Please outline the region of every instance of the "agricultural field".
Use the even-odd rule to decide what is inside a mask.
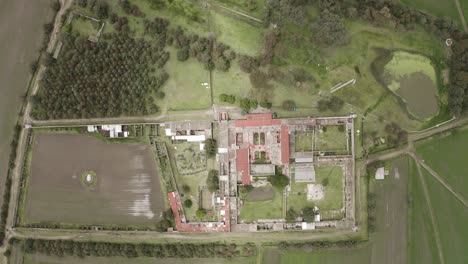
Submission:
[[[255,221],[259,219],[278,219],[283,218],[283,193],[279,190],[275,188],[270,185],[266,187],[255,187],[248,193],[243,202],[243,205],[240,206],[240,212],[239,221],[243,221],[250,222]]]
[[[38,51],[42,44],[43,37],[43,24],[52,21],[53,10],[50,7],[50,1],[46,0],[33,1],[21,0],[9,1],[2,1],[0,11],[0,46],[3,47],[0,51],[0,56],[3,62],[0,67],[0,151],[0,193],[3,193],[4,186],[8,165],[8,160],[10,149],[10,143],[19,110],[23,101],[22,97],[28,88],[30,73],[30,63],[38,59],[39,54]],[[0,196],[1,203],[4,196]]]
[[[278,264],[297,264],[320,263],[330,264],[341,263],[357,264],[364,263],[373,263],[370,261],[371,257],[371,253],[369,249],[369,245],[365,245],[365,246],[353,249],[330,249],[313,252],[296,251],[289,251],[281,254]],[[375,262],[378,263],[383,263],[381,262]]]
[[[315,151],[336,151],[347,150],[347,135],[343,125],[339,126],[325,126],[320,130],[316,131],[315,136]]]
[[[415,162],[411,159],[410,168],[411,166],[408,189],[408,213],[407,240],[408,244],[407,253],[407,262],[410,263],[419,263],[418,262],[431,264],[434,263],[439,263],[436,240],[434,233],[434,228],[430,220],[430,210],[424,194],[424,190],[420,180]]]
[[[323,219],[341,219],[343,212],[341,209],[343,208],[344,185],[344,177],[342,168],[338,166],[315,166],[315,182],[312,184],[321,184],[324,189],[324,195],[322,199],[318,200],[307,200],[308,185],[313,183],[299,183],[292,180],[291,185],[291,190],[288,196],[288,207],[293,209],[297,212],[301,210],[305,207],[309,207],[318,206]]]
[[[466,176],[466,146],[468,146],[468,127],[464,127],[441,136],[422,141],[416,143],[416,148],[417,154],[423,158],[425,163],[429,165],[433,169],[456,191],[466,198],[468,198],[468,179]]]
[[[445,262],[448,263],[465,263],[468,261],[468,257],[465,246],[468,242],[468,229],[466,225],[466,219],[468,219],[468,208],[465,206],[457,199],[434,178],[428,172],[424,171],[424,175],[428,190],[437,227],[439,231],[441,244],[441,248]]]
[[[160,213],[165,210],[165,200],[161,191],[159,177],[157,173],[152,151],[149,145],[120,143],[116,144],[105,143],[91,136],[59,134],[35,134],[32,148],[31,170],[26,189],[26,196],[23,215],[20,215],[22,224],[52,223],[96,225],[112,225],[153,226],[159,219]],[[94,184],[90,185],[83,180],[82,174],[93,170],[95,177]]]
[[[296,131],[294,137],[295,135],[295,150],[296,152],[300,152],[305,151],[303,152],[312,151],[313,149],[313,133],[312,131],[308,132],[300,132]]]

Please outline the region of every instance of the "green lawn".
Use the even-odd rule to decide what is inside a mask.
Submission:
[[[309,132],[296,132],[295,135],[295,150],[298,151],[312,151],[313,137],[313,132],[311,131]]]
[[[322,132],[316,130],[315,139],[315,147],[317,151],[326,151],[347,150],[347,141],[346,134],[345,130],[341,131],[339,129],[340,126],[326,126],[322,128]]]
[[[416,147],[417,152],[431,168],[435,170],[451,187],[467,199],[468,197],[468,178],[466,172],[467,165],[466,163],[468,140],[468,126],[441,137],[429,139],[421,142],[417,142]]]
[[[321,166],[315,167],[316,179],[316,184],[322,184],[323,180],[327,178],[329,182],[325,187],[325,197],[319,201],[307,201],[307,185],[312,183],[297,183],[293,181],[291,185],[291,191],[288,198],[288,206],[295,209],[295,211],[299,211],[308,206],[318,206],[323,217],[327,218],[327,216],[333,217],[335,215],[327,213],[327,211],[334,210],[340,210],[343,206],[343,171],[341,167],[335,166]],[[338,215],[342,217],[342,214]]]
[[[283,218],[283,196],[282,192],[275,188],[271,188],[274,190],[274,194],[273,199],[269,200],[259,201],[253,201],[248,199],[249,197],[247,196],[243,204],[240,208],[240,212],[239,221],[243,220],[248,222],[255,221],[259,219],[278,219]]]
[[[72,27],[73,31],[77,31],[80,35],[87,36],[95,36],[99,30],[100,24],[90,19],[75,15],[72,22]]]
[[[328,264],[326,263],[332,264],[341,263],[354,264],[371,263],[371,251],[368,244],[361,247],[350,249],[334,249],[311,252],[297,251],[289,251],[281,254],[280,263],[283,264],[308,264],[313,263]]]
[[[411,159],[411,167],[409,180],[408,197],[409,201],[408,208],[408,219],[407,240],[408,244],[407,253],[408,253],[407,257],[408,263],[438,263],[437,245],[436,245],[434,233],[434,229],[430,220],[430,214],[429,209],[422,187],[415,162]]]
[[[168,110],[185,110],[206,109],[210,107],[211,105],[210,89],[202,85],[202,83],[209,83],[209,72],[205,70],[203,65],[192,58],[184,62],[178,61],[176,57],[176,51],[170,47],[170,58],[165,67],[169,75],[169,78],[163,86],[163,91],[165,94],[165,98],[159,105],[163,106]]]
[[[229,94],[236,95],[237,99],[234,105],[239,105],[239,98],[249,98],[252,93],[252,86],[249,79],[249,76],[240,70],[237,60],[231,61],[231,67],[228,72],[223,72],[218,70],[214,70],[212,74],[213,79],[212,84],[213,91],[214,101],[219,104],[226,104],[219,101],[219,94]]]
[[[425,172],[425,178],[428,189],[431,202],[440,236],[445,263],[468,263],[468,255],[466,251],[466,245],[468,245],[468,228],[465,221],[468,219],[468,209],[434,178]]]
[[[253,26],[244,22],[216,12],[212,11],[209,16],[209,23],[211,30],[216,33],[217,40],[230,46],[235,51],[238,53],[254,56],[260,54],[263,42],[263,27],[260,23],[258,26]]]

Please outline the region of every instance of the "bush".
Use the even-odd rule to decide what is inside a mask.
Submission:
[[[188,60],[189,56],[189,50],[186,48],[182,48],[184,49],[178,50],[177,55],[177,59],[180,61],[184,61]]]
[[[205,146],[206,156],[209,158],[214,157],[216,155],[217,151],[217,141],[214,139],[207,139],[205,142]]]
[[[228,102],[226,103],[234,104],[236,100],[236,97],[234,95],[222,94],[219,96],[219,100],[222,102]]]
[[[184,205],[185,207],[190,208],[192,207],[193,203],[191,199],[188,199],[184,201]]]
[[[219,182],[218,171],[216,170],[210,170],[208,174],[207,181],[207,185],[210,192],[214,192],[219,189]]]
[[[344,101],[340,98],[335,96],[333,96],[327,99],[322,99],[318,101],[318,110],[322,112],[325,111],[330,110],[334,112],[337,112],[341,110],[344,105]]]
[[[186,184],[185,183],[182,187],[183,191],[186,193],[190,192],[191,190],[190,186]]]
[[[196,212],[196,216],[199,218],[203,218],[205,217],[207,212],[206,211],[205,209],[198,209]]]
[[[289,111],[295,111],[296,109],[296,103],[294,101],[290,100],[285,100],[284,102],[283,100],[282,107],[283,109]]]

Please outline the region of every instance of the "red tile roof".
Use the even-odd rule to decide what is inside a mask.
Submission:
[[[242,174],[242,184],[246,185],[250,185],[250,181],[249,162],[249,150],[250,149],[247,148],[243,149],[238,149],[236,152],[236,170]]]
[[[290,149],[289,148],[289,137],[288,128],[286,125],[282,125],[281,128],[281,140],[280,138],[281,144],[281,160],[283,164],[289,164]]]
[[[244,127],[265,126],[281,125],[281,120],[274,119],[273,120],[271,112],[266,114],[251,114],[247,115],[247,119],[245,120],[236,120],[235,122],[235,126],[238,127]]]

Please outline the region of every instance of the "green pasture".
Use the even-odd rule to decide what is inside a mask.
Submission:
[[[259,23],[254,26],[237,19],[212,11],[209,13],[209,23],[211,31],[215,32],[217,40],[230,46],[235,51],[238,53],[254,56],[258,55],[261,51],[263,40],[263,26]]]
[[[250,222],[255,221],[259,219],[278,219],[283,218],[283,195],[281,191],[277,190],[277,188],[271,188],[274,192],[273,199],[269,200],[263,200],[259,201],[256,199],[251,200],[248,194],[242,205],[240,207],[240,212],[239,221],[245,221]]]
[[[327,213],[327,211],[335,210],[339,210],[343,208],[343,198],[344,186],[343,188],[344,177],[342,168],[338,166],[316,166],[315,169],[316,179],[315,184],[323,184],[324,179],[328,179],[328,184],[324,188],[325,195],[323,199],[318,201],[307,201],[307,184],[313,184],[311,183],[299,183],[292,181],[291,184],[291,190],[288,197],[288,206],[297,212],[308,206],[318,206],[323,218],[329,215],[329,216],[333,217],[335,213]]]
[[[176,50],[171,48],[170,51],[170,58],[165,67],[169,75],[169,78],[164,85],[162,89],[165,94],[165,97],[158,105],[164,106],[167,111],[174,110],[187,110],[206,109],[211,106],[211,94],[209,86],[203,86],[202,83],[209,83],[209,71],[205,70],[203,65],[192,58],[184,62],[178,61],[176,57]]]
[[[439,137],[434,137],[428,140],[421,141],[416,143],[416,148],[417,154],[421,156],[424,160],[424,162],[437,172],[453,189],[462,195],[466,200],[468,197],[468,177],[466,177],[468,136],[468,127],[463,127],[465,128],[458,129]]]

